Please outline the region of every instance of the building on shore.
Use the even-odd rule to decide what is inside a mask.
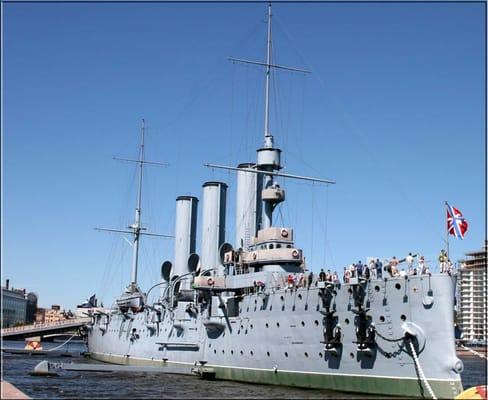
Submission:
[[[36,315],[36,322],[41,322],[48,323],[62,321],[66,319],[67,317],[66,313],[62,310],[60,305],[53,304],[50,309],[44,309],[46,308],[39,309]]]
[[[37,309],[37,303],[38,299],[36,294],[32,292],[26,294],[26,289],[17,289],[10,286],[10,280],[6,278],[6,285],[1,287],[2,305],[2,313],[3,317],[2,322],[2,327],[8,327],[28,323],[33,323],[35,320],[35,313]]]
[[[11,288],[7,278],[5,287],[2,287],[1,293],[2,301],[2,328],[10,327],[14,325],[24,324],[26,322],[27,312],[27,306],[26,289],[19,289]]]
[[[461,261],[461,267],[458,272],[458,299],[457,303],[458,307],[458,325],[463,333],[463,340],[470,342],[482,342],[486,343],[488,337],[487,326],[487,260],[488,240],[480,250],[465,253],[466,259]]]

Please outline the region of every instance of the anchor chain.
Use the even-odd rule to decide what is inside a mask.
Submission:
[[[384,336],[379,333],[377,329],[375,329],[376,334],[381,338],[386,341],[391,342],[397,342],[401,341],[405,339],[405,336],[401,337],[397,339],[391,339]]]
[[[426,378],[422,368],[419,361],[415,348],[411,339],[409,339],[408,342],[409,343],[412,354],[413,359],[421,380],[424,384],[432,398],[432,399],[437,400],[437,398],[434,393],[429,383]]]

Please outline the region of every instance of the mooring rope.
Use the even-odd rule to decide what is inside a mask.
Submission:
[[[408,340],[414,361],[416,367],[419,374],[421,380],[424,384],[432,398],[432,399],[437,400],[437,398],[434,393],[431,387],[426,378],[422,368],[421,366],[414,346],[412,340]]]
[[[486,360],[488,360],[488,358],[482,354],[471,349],[461,344],[457,344],[460,345],[458,346],[468,351],[477,356]]]
[[[76,332],[75,334],[73,334],[70,338],[60,345],[54,348],[47,350],[45,351],[52,351],[56,350],[60,348],[66,344],[74,338],[77,334]]]

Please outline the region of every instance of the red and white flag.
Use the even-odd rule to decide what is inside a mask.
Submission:
[[[464,235],[468,228],[468,224],[465,218],[463,217],[461,212],[457,208],[450,206],[446,201],[447,211],[447,229],[449,234],[457,237],[458,238],[464,239]]]

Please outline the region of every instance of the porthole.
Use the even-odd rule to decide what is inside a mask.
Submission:
[[[348,318],[346,318],[345,321],[346,324],[350,324],[348,323],[350,322]]]
[[[322,358],[323,356],[323,355],[320,351],[319,353],[319,357]]]
[[[267,323],[265,324],[266,328],[269,328],[269,324]]]
[[[253,353],[254,354],[252,350],[250,352],[251,357],[252,355],[253,357]]]
[[[216,354],[216,349],[214,349],[214,354]]]
[[[385,318],[382,314],[379,318],[380,322],[385,322]]]
[[[350,358],[353,359],[354,357],[354,353],[351,352],[350,354]]]
[[[283,301],[284,301],[284,297],[282,296],[280,296],[280,300]]]
[[[243,355],[243,351],[241,349],[240,354]]]
[[[246,328],[245,333],[247,336],[248,331]]]
[[[298,294],[298,298],[301,300],[302,299],[302,295],[300,294]]]
[[[402,314],[400,318],[403,322],[404,321],[406,320],[406,316]]]
[[[286,352],[284,353],[285,357],[288,357],[288,353]]]
[[[253,324],[252,325],[251,323],[250,328],[253,329]]]
[[[257,299],[256,298],[254,302],[255,302],[256,305],[257,303]]]
[[[396,289],[399,290],[401,289],[401,287],[400,283],[396,283],[395,286]]]
[[[319,325],[319,321],[317,320],[314,321],[314,322],[317,327]]]
[[[234,353],[234,351],[232,349],[231,352],[232,356]]]
[[[307,359],[309,356],[307,352],[305,352],[304,355]]]
[[[379,292],[380,290],[380,288],[377,284],[374,289],[375,289],[375,291]]]
[[[279,329],[280,325],[278,321],[276,324]]]
[[[225,350],[222,350],[222,354],[225,354]]]
[[[301,321],[301,325],[304,326],[305,326],[305,322],[303,321]]]

